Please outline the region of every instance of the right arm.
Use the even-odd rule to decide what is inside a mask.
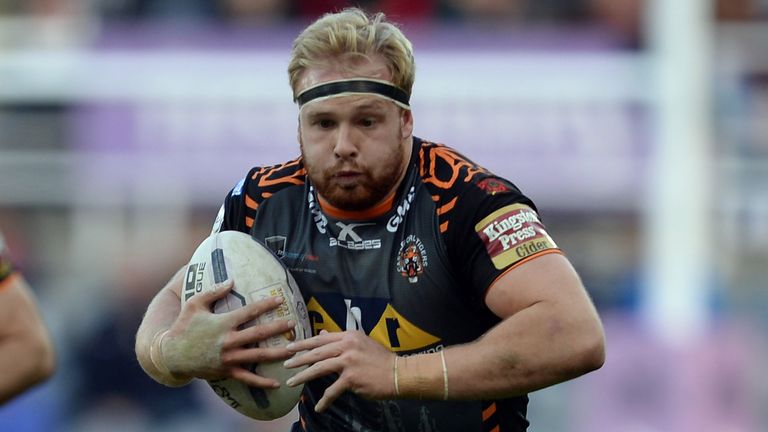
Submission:
[[[20,273],[17,272],[0,281],[0,372],[0,405],[29,388],[45,380],[54,373],[56,360],[52,341],[38,309],[34,295],[25,279]]]
[[[183,274],[183,267],[172,278],[158,293],[150,303],[136,335],[135,348],[138,362],[147,374],[156,381],[169,386],[180,386],[189,382],[192,377],[173,377],[162,371],[153,363],[150,352],[153,342],[157,344],[160,335],[169,329],[180,313],[181,309],[180,291]]]
[[[273,388],[279,386],[279,382],[255,374],[241,365],[249,363],[284,360],[292,355],[284,348],[258,348],[258,342],[292,329],[294,324],[285,320],[239,329],[244,324],[264,313],[277,307],[282,299],[268,299],[248,305],[233,311],[219,314],[213,314],[211,306],[217,300],[225,297],[234,285],[229,281],[194,296],[181,306],[181,290],[185,272],[183,267],[158,293],[149,305],[136,336],[135,348],[138,361],[147,374],[159,383],[174,387],[185,385],[193,378],[212,379],[231,378],[238,379],[251,386],[262,388]]]

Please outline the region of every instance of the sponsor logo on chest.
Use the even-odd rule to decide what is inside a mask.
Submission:
[[[373,223],[351,223],[347,224],[340,222],[336,222],[336,226],[340,228],[339,234],[335,237],[333,235],[329,236],[329,247],[339,247],[352,250],[364,250],[377,249],[381,248],[381,239],[363,239],[359,234],[355,232],[355,229],[364,226],[376,225]]]
[[[397,206],[396,213],[389,220],[387,224],[387,230],[390,232],[396,232],[399,226],[404,220],[406,215],[410,208],[415,196],[415,189],[412,185],[408,192],[400,205]]]
[[[317,229],[320,233],[324,234],[326,233],[327,219],[323,214],[314,196],[314,188],[310,186],[307,196],[307,200],[308,208],[313,217],[313,220]]]

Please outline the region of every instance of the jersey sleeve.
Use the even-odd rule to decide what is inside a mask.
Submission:
[[[252,168],[245,177],[238,182],[228,193],[214,223],[212,233],[229,230],[235,230],[247,233],[251,232],[259,206],[266,200],[283,189],[290,187],[304,184],[306,172],[300,157],[278,165]]]
[[[446,233],[446,242],[450,258],[459,270],[459,273],[472,288],[477,298],[483,299],[488,288],[504,273],[541,255],[561,252],[541,221],[534,203],[512,184],[501,178],[490,175],[477,182],[469,184],[462,205],[457,208],[453,229]],[[486,187],[490,184],[499,190],[492,192]]]
[[[257,205],[255,200],[249,196],[249,192],[252,192],[253,187],[252,183],[253,175],[257,169],[253,167],[245,177],[240,180],[227,194],[217,216],[212,229],[212,233],[231,230],[241,231],[246,233],[250,232],[255,217]]]
[[[439,228],[446,248],[446,253],[459,280],[470,289],[472,298],[482,301],[487,290],[497,278],[507,271],[541,255],[560,251],[540,220],[535,204],[513,184],[481,167],[454,150],[441,145],[425,145],[422,151],[431,153],[422,157],[422,163],[428,161],[427,166],[422,165],[422,178],[432,188],[437,206]]]

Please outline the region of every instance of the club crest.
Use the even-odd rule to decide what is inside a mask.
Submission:
[[[417,283],[419,277],[428,266],[428,262],[425,245],[414,235],[409,235],[406,239],[401,242],[398,254],[396,269],[402,276],[407,278],[410,283]]]

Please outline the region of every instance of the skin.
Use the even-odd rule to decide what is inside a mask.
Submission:
[[[277,361],[287,359],[291,355],[285,348],[253,348],[249,346],[292,329],[294,324],[288,320],[278,320],[267,324],[241,329],[237,327],[280,305],[273,298],[247,305],[234,311],[218,314],[211,312],[213,303],[227,294],[235,286],[230,280],[212,290],[197,294],[181,306],[181,292],[184,273],[182,268],[160,291],[151,302],[137,332],[135,349],[139,363],[148,375],[160,383],[170,386],[182,386],[194,378],[209,379],[234,378],[258,388],[274,388],[280,386],[276,380],[259,376],[242,367],[244,363]],[[170,376],[157,368],[151,359],[150,348],[156,335],[167,330],[168,334],[161,340],[164,363],[170,372]]]
[[[209,305],[226,292],[227,286],[214,293],[199,295],[180,308],[181,274],[177,274],[151,303],[137,336],[136,352],[141,364],[150,375],[162,382],[170,378],[155,369],[149,360],[149,346],[156,332],[170,329],[163,343],[163,352],[173,352],[193,330],[206,340],[196,342],[211,351],[200,364],[184,364],[181,358],[167,364],[175,379],[235,377],[257,387],[266,388],[277,385],[275,381],[255,375],[238,367],[240,363],[286,359],[286,367],[309,366],[289,380],[288,384],[294,386],[331,373],[338,373],[339,379],[328,388],[315,409],[322,412],[346,390],[373,399],[418,398],[442,399],[444,389],[441,354],[426,354],[399,359],[399,396],[395,389],[393,372],[395,355],[360,331],[324,333],[281,349],[244,348],[248,345],[291,328],[283,321],[238,332],[237,325],[277,305],[256,303],[214,322]],[[523,394],[576,377],[600,367],[605,358],[603,329],[594,307],[573,267],[562,254],[546,254],[506,272],[486,291],[486,305],[503,320],[475,342],[445,349],[450,399],[474,399],[502,397]],[[400,108],[390,101],[373,95],[350,95],[309,102],[300,110],[298,136],[308,173],[322,200],[340,209],[355,211],[374,207],[392,196],[405,174],[411,150],[413,120],[411,112]],[[390,80],[390,74],[382,59],[374,57],[371,61],[350,65],[317,67],[306,71],[299,82],[300,90],[323,82],[351,77],[360,77]],[[206,327],[216,328],[205,332],[194,330]]]
[[[40,314],[33,294],[23,276],[17,273],[0,282],[0,371],[0,404],[4,403],[31,387],[44,381],[54,373],[56,362],[53,344]]]
[[[351,95],[319,101],[314,101],[302,106],[299,117],[299,138],[303,159],[309,175],[320,196],[335,207],[350,211],[363,210],[373,207],[393,194],[405,175],[411,151],[411,138],[413,126],[411,112],[400,108],[386,99],[369,95]],[[307,70],[299,82],[300,90],[331,80],[354,77],[365,77],[387,80],[391,78],[382,59],[375,58],[372,62],[357,64],[355,68],[328,67]]]
[[[564,255],[547,254],[504,274],[489,289],[485,300],[488,308],[504,320],[475,342],[445,350],[450,399],[478,399],[520,395],[576,377],[600,367],[604,361],[604,334],[599,318],[578,276]],[[376,127],[370,128],[360,119],[367,119],[367,104],[382,100],[373,95],[340,97],[316,102],[302,109],[299,132],[306,161],[324,168],[309,172],[315,177],[328,168],[332,180],[348,166],[359,167],[371,174],[367,180],[376,179],[377,173],[388,173],[396,165],[400,174],[398,182],[389,188],[391,194],[403,177],[408,160],[413,122],[409,111],[402,111],[399,117],[387,113],[399,109],[394,103],[383,101],[390,109],[384,109]],[[335,333],[323,333],[307,340],[295,342],[287,347],[296,356],[285,362],[286,367],[309,366],[287,382],[295,386],[334,372],[340,375],[328,389],[315,407],[321,413],[346,390],[371,399],[396,399],[393,372],[394,354],[358,330]],[[400,397],[442,398],[444,389],[441,354],[425,354],[398,360]],[[371,190],[364,181],[355,178],[331,181],[328,187],[320,190],[331,203],[339,207],[355,208],[334,198],[347,190]],[[322,82],[349,77],[342,69],[320,68],[308,71],[300,82],[304,89]],[[357,75],[388,80],[389,75],[383,62],[375,60]],[[359,203],[374,204],[378,201],[372,198]],[[318,120],[332,120],[318,128]],[[403,154],[399,159],[393,152]]]

